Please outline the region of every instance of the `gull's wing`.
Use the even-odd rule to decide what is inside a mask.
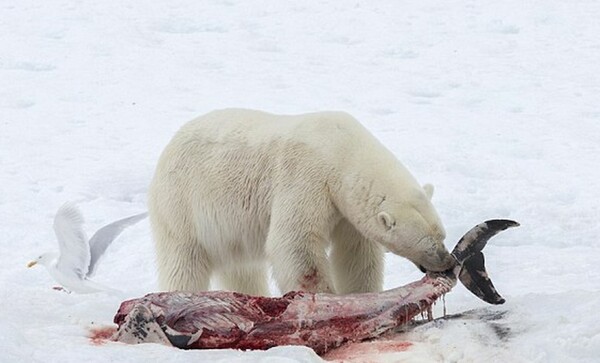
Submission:
[[[53,226],[58,241],[60,254],[56,266],[58,270],[67,274],[74,274],[82,279],[87,273],[90,260],[90,253],[86,235],[83,229],[84,220],[82,214],[74,204],[67,202],[59,208],[55,217]]]
[[[90,260],[89,269],[86,276],[91,277],[94,273],[96,269],[98,261],[112,242],[124,229],[134,224],[147,217],[147,212],[143,213],[119,220],[109,224],[99,229],[91,238],[89,242],[91,255]]]

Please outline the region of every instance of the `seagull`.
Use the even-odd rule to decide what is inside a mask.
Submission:
[[[97,268],[99,260],[113,240],[126,228],[147,217],[147,212],[118,220],[101,228],[88,240],[83,229],[84,219],[79,209],[73,203],[67,202],[59,208],[54,219],[53,227],[59,244],[59,253],[53,252],[44,253],[34,260],[28,263],[27,267],[31,267],[37,264],[44,266],[55,281],[62,285],[65,290],[80,293],[90,293],[102,291],[116,292],[117,291],[91,281],[89,278],[93,276]]]

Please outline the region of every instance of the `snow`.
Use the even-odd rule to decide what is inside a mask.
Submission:
[[[157,290],[153,249],[147,220],[125,231],[107,251],[95,278],[97,282],[126,291],[126,296],[65,294],[51,289],[53,282],[43,268],[25,269],[26,262],[57,246],[52,229],[53,214],[66,200],[76,201],[86,217],[88,234],[109,222],[146,210],[146,190],[159,154],[175,131],[188,120],[219,107],[247,107],[288,114],[333,109],[349,111],[395,153],[420,181],[436,184],[434,202],[447,227],[449,248],[471,227],[489,218],[512,218],[523,226],[495,237],[485,249],[489,273],[507,303],[496,308],[485,304],[460,286],[445,297],[448,314],[471,313],[418,326],[393,339],[411,343],[408,349],[383,353],[368,352],[360,358],[375,361],[433,361],[595,362],[600,358],[600,326],[596,307],[600,304],[600,224],[598,156],[600,152],[600,3],[593,1],[523,1],[480,2],[465,0],[403,2],[323,1],[128,1],[21,0],[0,2],[0,237],[0,345],[2,362],[106,362],[137,362],[147,360],[237,362],[316,362],[321,359],[304,347],[281,347],[264,352],[210,351],[182,351],[157,345],[90,344],[89,328],[109,326],[121,300]],[[387,256],[386,287],[395,287],[419,279],[422,274],[402,258]]]

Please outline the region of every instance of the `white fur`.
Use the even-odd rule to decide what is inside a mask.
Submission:
[[[216,273],[226,288],[252,294],[267,294],[267,261],[272,266],[275,279],[282,291],[299,290],[343,293],[377,291],[382,288],[384,247],[429,269],[441,270],[451,266],[452,259],[443,245],[444,228],[426,193],[404,166],[358,122],[346,113],[326,112],[289,116],[284,116],[243,109],[231,109],[213,112],[191,121],[182,127],[165,149],[159,161],[149,192],[149,212],[156,245],[160,287],[167,290],[207,290],[212,273]]]

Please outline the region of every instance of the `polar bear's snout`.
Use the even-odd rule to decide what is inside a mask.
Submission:
[[[424,236],[418,244],[422,247],[417,250],[422,252],[420,253],[411,260],[422,270],[433,271],[437,272],[444,271],[453,268],[456,263],[455,259],[451,255],[443,243],[444,238],[439,236]]]

